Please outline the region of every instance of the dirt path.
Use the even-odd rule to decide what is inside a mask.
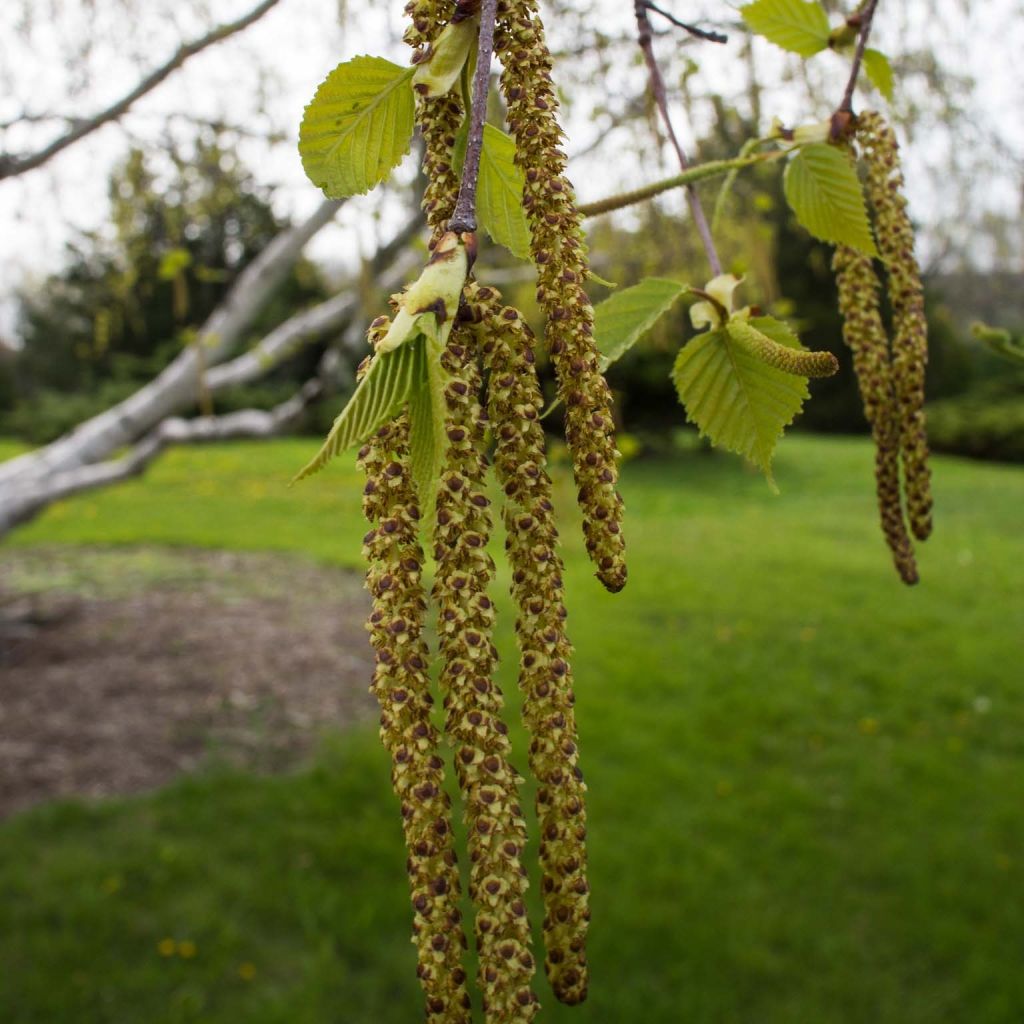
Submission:
[[[0,815],[61,795],[99,796],[149,789],[215,759],[263,771],[279,771],[298,763],[323,728],[336,728],[373,714],[375,705],[367,690],[372,661],[363,626],[368,602],[358,576],[287,556],[168,549],[51,548],[7,551],[0,555]]]

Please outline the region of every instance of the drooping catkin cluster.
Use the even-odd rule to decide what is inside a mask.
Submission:
[[[374,602],[367,626],[377,659],[371,688],[381,707],[380,736],[392,759],[392,784],[401,806],[414,918],[414,940],[418,951],[417,972],[424,992],[427,1020],[439,1024],[469,1024],[470,1006],[462,960],[466,946],[459,907],[460,886],[450,816],[450,801],[444,789],[444,764],[439,752],[439,736],[432,722],[428,647],[422,635],[426,605],[421,579],[424,559],[418,536],[419,511],[408,467],[408,420],[405,415],[380,429],[359,453],[359,461],[367,476],[362,507],[371,527],[362,549],[369,564],[366,583]]]
[[[479,957],[479,983],[488,1020],[510,1024],[532,1020],[539,1004],[530,986],[535,968],[524,896],[528,883],[523,858],[527,833],[518,794],[519,775],[510,762],[511,747],[502,713],[503,696],[493,677],[497,654],[493,641],[494,608],[488,594],[495,566],[486,549],[491,527],[490,502],[485,492],[484,413],[479,403],[480,381],[473,334],[461,326],[452,331],[441,364],[450,377],[444,389],[448,448],[438,493],[434,546],[436,572],[433,592],[438,608],[438,630],[447,736],[454,748],[456,769],[465,809],[470,860],[470,894],[476,907],[475,932]]]
[[[914,254],[914,234],[907,212],[895,136],[879,114],[868,112],[856,117],[853,141],[867,168],[866,191],[874,212],[875,235],[885,268],[892,319],[892,341],[880,313],[881,282],[869,257],[845,246],[837,247],[833,261],[846,342],[854,353],[854,365],[867,418],[876,444],[876,481],[883,531],[902,580],[910,585],[919,581],[910,532],[922,541],[930,535],[932,503],[924,413],[924,387],[927,358],[927,330],[920,274]]]
[[[914,253],[914,233],[908,214],[897,141],[894,133],[881,114],[868,112],[857,117],[856,140],[867,167],[867,193],[874,210],[877,241],[887,272],[889,297],[892,310],[892,354],[893,382],[899,410],[899,437],[905,484],[907,513],[912,531],[919,540],[927,539],[932,530],[932,502],[924,408],[925,371],[927,360],[927,328],[920,272]]]
[[[495,437],[495,470],[505,498],[506,549],[512,572],[512,592],[517,608],[516,632],[520,651],[519,685],[523,696],[523,720],[530,737],[530,769],[537,781],[536,807],[539,825],[547,976],[558,1000],[573,1005],[586,999],[588,978],[585,942],[590,917],[586,876],[584,782],[579,766],[570,660],[572,649],[566,634],[562,571],[540,415],[542,397],[536,373],[531,331],[514,308],[503,306],[496,290],[472,286],[466,292],[468,315],[479,338],[485,366],[489,369],[488,410]]]
[[[876,450],[876,484],[883,534],[892,553],[895,565],[902,581],[911,585],[919,580],[912,544],[906,528],[900,484],[900,437],[889,342],[879,310],[879,282],[870,258],[862,253],[849,247],[838,246],[832,259],[839,294],[839,307],[844,319],[843,331],[845,341],[853,353],[854,367],[867,420],[871,428]]]
[[[563,134],[556,115],[558,105],[551,79],[552,62],[535,0],[500,0],[494,47],[503,64],[501,84],[508,108],[508,125],[516,144],[516,161],[527,179],[522,203],[531,228],[531,248],[538,275],[537,297],[546,317],[546,339],[557,373],[560,397],[566,406],[566,438],[572,457],[583,517],[586,546],[602,583],[614,593],[626,584],[621,498],[616,489],[618,453],[615,446],[611,395],[600,369],[593,337],[593,309],[584,288],[589,272],[584,236],[571,185],[565,174],[566,158],[561,148]]]

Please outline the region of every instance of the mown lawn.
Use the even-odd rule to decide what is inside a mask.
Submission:
[[[609,598],[589,575],[572,513],[565,516],[567,575],[584,764],[589,782],[593,910],[591,998],[582,1009],[560,1008],[541,981],[542,1020],[647,1024],[1021,1024],[1024,1007],[1024,471],[937,459],[937,530],[921,556],[923,583],[913,590],[898,585],[877,532],[869,445],[857,440],[791,439],[784,444],[777,468],[780,498],[731,457],[630,463],[625,474],[632,579],[623,594]],[[400,829],[386,778],[387,760],[370,730],[333,739],[307,771],[278,779],[207,773],[137,800],[43,806],[0,825],[0,1019],[12,1023],[407,1024],[421,1018],[408,927]],[[307,440],[171,451],[142,481],[57,506],[8,543],[182,544],[299,551],[354,566],[363,528],[356,472],[339,467],[291,491],[283,484],[312,448]],[[507,693],[514,690],[512,655],[502,669]],[[563,509],[572,503],[571,484],[558,479]],[[510,652],[508,615],[500,639]]]

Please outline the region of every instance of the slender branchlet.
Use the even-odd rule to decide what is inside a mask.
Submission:
[[[652,96],[669,139],[676,154],[680,168],[684,173],[690,169],[690,163],[675,130],[668,107],[665,83],[653,48],[653,31],[648,14],[649,5],[642,0],[634,0],[634,12],[638,33],[638,41],[647,67]],[[722,274],[722,266],[713,239],[711,230],[695,187],[692,182],[686,185],[687,202],[696,228],[704,248],[713,277]]]
[[[465,810],[470,858],[470,894],[476,907],[475,932],[479,958],[478,981],[488,1022],[515,1024],[532,1020],[539,1004],[530,986],[535,968],[524,896],[528,884],[523,858],[527,834],[518,795],[519,776],[509,760],[511,750],[507,727],[502,718],[503,696],[493,677],[497,654],[493,641],[494,607],[488,594],[495,566],[486,548],[492,525],[485,485],[484,414],[478,399],[481,386],[474,335],[462,326],[453,329],[441,362],[449,378],[444,391],[448,448],[438,491],[434,547],[436,570],[433,592],[437,607],[446,732],[455,752],[455,762]]]
[[[925,540],[932,531],[932,502],[924,408],[927,349],[927,332],[921,276],[914,252],[914,232],[908,215],[896,138],[891,128],[879,114],[871,112],[858,115],[856,123],[856,139],[867,167],[867,193],[874,210],[877,241],[887,271],[889,296],[892,312],[892,350],[893,382],[898,406],[899,430],[908,517],[912,531],[918,539]]]
[[[418,973],[425,997],[426,1019],[437,1024],[469,1024],[471,1016],[462,959],[466,944],[458,905],[460,888],[450,816],[450,801],[444,789],[444,766],[438,751],[439,736],[431,720],[429,654],[422,632],[426,604],[421,579],[424,558],[417,534],[419,512],[408,466],[408,421],[405,416],[380,429],[358,455],[367,476],[362,506],[372,529],[364,538],[363,551],[369,565],[366,581],[374,603],[367,626],[377,659],[371,689],[381,705],[380,735],[392,761],[392,784],[401,806],[414,918],[414,940],[418,953]]]
[[[583,232],[571,185],[565,175],[566,157],[561,148],[562,131],[557,118],[557,101],[551,79],[552,62],[535,0],[500,0],[495,45],[503,65],[501,84],[508,108],[508,123],[516,143],[516,159],[526,178],[523,203],[531,229],[531,247],[538,274],[537,298],[546,316],[546,338],[558,378],[559,394],[566,407],[566,438],[572,456],[588,552],[596,566],[598,579],[612,592],[620,590],[627,580],[621,527],[622,501],[616,489],[618,474],[611,393],[600,371],[593,335],[593,311],[584,286],[590,272]]]
[[[912,544],[905,523],[900,486],[900,437],[889,342],[879,311],[879,282],[870,258],[856,250],[838,245],[833,256],[845,341],[853,353],[854,365],[866,417],[871,428],[876,450],[876,485],[883,533],[891,550],[896,568],[903,582],[911,585],[919,580]]]
[[[537,781],[536,807],[539,825],[547,976],[558,1000],[573,1005],[586,999],[588,978],[585,944],[590,915],[586,874],[584,783],[579,765],[570,661],[571,647],[565,631],[563,568],[557,549],[558,543],[540,414],[543,402],[535,367],[531,331],[514,308],[502,306],[496,290],[472,286],[467,294],[467,311],[479,340],[485,365],[489,370],[488,411],[496,446],[494,458],[496,474],[503,491],[507,554],[512,571],[511,591],[517,607],[516,633],[520,651],[519,683],[523,702],[523,720],[530,737],[530,769]]]

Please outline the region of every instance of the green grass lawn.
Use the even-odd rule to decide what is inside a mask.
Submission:
[[[541,980],[542,1020],[645,1024],[1021,1024],[1024,1006],[1024,471],[936,459],[936,537],[921,550],[922,585],[910,590],[898,584],[877,529],[868,443],[796,437],[784,443],[777,465],[780,498],[733,458],[630,463],[624,475],[631,576],[622,595],[608,597],[591,577],[578,536],[570,480],[559,475],[583,759],[588,776],[593,905],[591,998],[583,1008],[561,1008]],[[137,800],[43,806],[0,825],[0,1019],[8,1023],[403,1024],[420,1019],[398,817],[387,783],[387,761],[371,729],[336,737],[305,772],[272,779],[210,772]],[[355,566],[362,526],[358,475],[341,464],[295,490],[283,486],[314,445],[291,440],[172,451],[142,480],[57,506],[10,538],[9,544],[180,544],[297,551]],[[504,615],[502,683],[514,691],[511,629]]]

